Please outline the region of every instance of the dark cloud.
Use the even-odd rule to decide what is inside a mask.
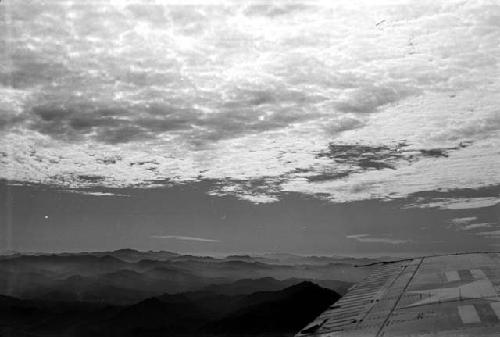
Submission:
[[[66,73],[66,72],[62,64],[58,64],[39,60],[28,61],[16,60],[14,63],[14,70],[0,72],[0,84],[17,89],[25,89],[54,80]],[[15,60],[17,56],[13,55],[11,59]]]
[[[276,3],[272,4],[255,4],[245,7],[244,14],[248,16],[259,16],[276,17],[294,13],[297,12],[302,12],[307,10],[311,8],[311,6],[304,5],[300,4],[282,4]]]
[[[150,165],[159,165],[159,163],[157,161],[153,160],[147,160],[149,161],[145,161],[133,162],[129,163],[129,166],[134,166],[139,165],[137,166]]]
[[[108,156],[103,158],[97,159],[97,161],[102,163],[106,165],[110,165],[115,164],[123,159],[122,158],[121,156]]]
[[[140,126],[154,133],[161,133],[169,131],[184,130],[190,129],[195,125],[199,124],[202,118],[202,114],[195,109],[181,106],[176,106],[165,104],[153,104],[146,108],[141,115],[136,121],[136,125]]]
[[[102,128],[97,131],[97,135],[94,137],[97,141],[109,144],[115,144],[152,139],[154,138],[154,135],[146,129],[140,127],[129,125],[124,126],[120,126],[112,128]]]
[[[10,111],[7,111],[1,108],[0,109],[0,130],[10,128],[19,123],[23,121],[25,117],[22,115],[18,115],[10,113]]]
[[[237,95],[237,99],[225,103],[213,113],[205,113],[185,105],[159,104],[132,106],[119,105],[114,106],[80,102],[55,104],[47,103],[43,105],[34,106],[28,114],[28,127],[56,139],[79,141],[91,138],[104,143],[113,144],[150,139],[154,139],[167,132],[183,132],[189,140],[195,143],[213,142],[223,139],[238,137],[246,134],[267,131],[286,127],[294,123],[319,118],[321,114],[313,112],[308,112],[292,99],[303,100],[303,96],[290,94],[275,94],[265,91],[246,91]],[[283,98],[280,104],[273,104],[272,109],[267,108],[260,110],[260,106],[271,102],[275,103]],[[286,107],[279,105],[290,102],[293,106]]]
[[[324,114],[308,109],[309,98],[305,93],[291,90],[277,89],[275,91],[264,90],[236,89],[227,102],[223,103],[218,112],[206,115],[196,121],[196,125],[204,129],[196,135],[201,140],[217,141],[218,140],[238,137],[246,134],[263,132],[287,127],[295,123],[307,121],[321,118]]]
[[[242,105],[256,106],[265,104],[274,103],[277,101],[277,95],[269,90],[240,90],[237,94],[236,101],[226,103],[225,105],[229,107],[236,105],[236,106],[244,104]]]
[[[432,157],[448,157],[448,154],[447,149],[436,148],[434,149],[424,149],[420,150],[420,152],[423,156]]]
[[[84,116],[80,116],[72,118],[68,121],[68,124],[74,131],[86,133],[90,132],[92,128],[97,127],[111,126],[121,122],[120,121],[109,117],[108,118],[104,117]]]
[[[174,111],[167,106],[162,110],[158,105],[149,109],[117,106],[113,107],[96,107],[89,104],[68,104],[54,105],[49,104],[41,106],[36,106],[31,111],[32,118],[29,122],[30,128],[44,134],[50,135],[53,139],[82,140],[91,137],[100,142],[114,144],[147,139],[151,139],[164,132],[186,129],[190,127],[190,123],[196,120],[195,114],[186,110],[178,109]]]
[[[101,176],[89,175],[78,175],[78,179],[85,182],[92,183],[98,183],[104,180],[105,178]]]
[[[56,121],[60,121],[66,119],[71,116],[76,112],[71,108],[67,108],[63,106],[55,106],[47,105],[45,106],[37,106],[32,109],[33,114],[40,117],[44,121],[51,122]]]
[[[346,177],[350,175],[352,173],[348,171],[343,171],[327,170],[329,171],[324,171],[323,173],[307,177],[308,182],[318,182],[332,180],[341,179]]]
[[[351,130],[363,127],[366,123],[364,121],[354,117],[350,116],[342,116],[341,118],[328,122],[323,128],[328,134],[335,135],[348,130]]]
[[[218,140],[234,138],[248,134],[262,132],[286,127],[295,122],[306,120],[310,117],[305,114],[298,114],[275,113],[260,120],[258,115],[250,113],[244,113],[243,111],[236,113],[228,111],[228,112],[217,113],[202,121],[200,123],[205,129],[193,135],[199,140],[218,141]]]
[[[452,151],[462,149],[472,145],[472,141],[462,141],[456,146],[452,147],[438,148],[424,149],[420,149],[420,155],[424,157],[434,157],[436,158],[443,157],[445,158],[449,156],[449,152]]]
[[[95,130],[99,135],[103,129],[109,132],[127,127],[132,122],[123,117],[126,111],[120,108],[116,109],[96,109],[86,104],[76,105],[49,105],[37,106],[32,109],[32,118],[28,123],[30,128],[44,134],[46,134],[56,139],[71,140],[82,140]]]
[[[388,168],[393,169],[396,162],[404,158],[401,149],[407,145],[402,143],[396,146],[385,146],[387,145],[378,146],[339,144],[330,144],[328,150],[319,154],[318,157],[325,157],[333,159],[336,163],[347,164],[356,167],[362,170],[373,169],[379,170]]]
[[[408,144],[402,142],[396,145],[382,145],[378,146],[355,144],[337,144],[331,143],[326,151],[321,152],[316,156],[319,158],[328,158],[333,159],[335,163],[348,165],[349,169],[337,170],[328,169],[318,174],[307,177],[308,181],[313,182],[340,179],[344,178],[354,173],[370,170],[396,169],[399,164],[404,163],[411,164],[425,157],[446,158],[449,156],[449,152],[459,150],[472,144],[471,142],[465,141],[454,147],[408,150]],[[310,172],[316,172],[316,170],[311,169]]]
[[[347,98],[340,101],[335,104],[335,108],[339,111],[346,113],[371,113],[376,112],[378,108],[387,104],[394,103],[404,98],[417,93],[417,90],[404,87],[400,85],[395,84],[390,86],[373,86],[373,85],[356,88]]]
[[[14,34],[3,35],[4,41],[3,48],[8,48],[8,53],[3,53],[0,57],[0,61],[3,65],[0,69],[0,84],[4,86],[19,89],[26,89],[53,82],[70,74],[71,72],[60,53],[54,50],[49,51],[54,53],[53,55],[45,54],[33,49],[31,42],[23,42],[21,38]]]
[[[138,87],[150,86],[157,85],[159,86],[167,84],[172,84],[177,83],[182,81],[182,76],[176,72],[158,73],[160,72],[141,70],[133,70],[129,69],[125,71],[117,76],[120,81],[132,84]],[[175,67],[175,64],[172,64],[171,67]]]
[[[315,103],[327,99],[312,95],[304,91],[287,88],[282,86],[278,87],[272,86],[266,89],[238,88],[239,87],[233,89],[228,96],[228,100],[224,102],[223,107],[230,108],[255,107],[268,104],[272,106],[273,109],[279,109],[283,106],[289,104],[296,106],[302,104]]]

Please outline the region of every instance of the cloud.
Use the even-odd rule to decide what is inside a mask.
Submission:
[[[455,218],[451,220],[451,224],[456,228],[459,230],[469,231],[482,228],[488,228],[493,226],[494,224],[493,223],[483,222],[480,223],[476,222],[479,219],[475,216],[473,216],[469,217]],[[462,209],[464,208],[459,208]]]
[[[483,236],[492,239],[499,239],[500,237],[500,230],[495,230],[493,231],[488,231],[478,232],[477,235]]]
[[[104,0],[97,6],[65,1],[46,4],[3,2],[6,52],[0,55],[0,141],[6,145],[0,153],[0,178],[77,188],[95,185],[114,188],[127,186],[148,187],[155,181],[186,182],[203,179],[222,182],[211,194],[233,196],[253,202],[279,201],[281,193],[294,192],[321,197],[337,202],[371,199],[404,198],[424,190],[475,188],[500,184],[498,167],[500,138],[498,59],[498,18],[500,7],[479,1],[419,5],[416,1],[399,6],[370,3],[356,7],[347,2],[294,4],[278,2],[258,4],[236,2],[206,6],[175,5],[136,1],[132,4]],[[451,208],[454,203],[436,199],[430,207]],[[79,178],[97,173],[104,178],[96,182]]]
[[[410,242],[409,240],[396,239],[385,237],[374,237],[369,234],[354,234],[352,235],[347,235],[346,238],[355,240],[359,242],[368,243],[381,243],[385,244],[398,245]]]
[[[152,235],[151,238],[156,239],[169,239],[185,241],[205,242],[221,242],[218,240],[211,239],[196,237],[185,236],[169,235]]]
[[[83,195],[96,196],[102,196],[107,197],[105,196],[114,197],[129,197],[129,195],[116,193],[106,192],[93,191],[75,190],[64,190],[64,192],[70,193],[74,193]]]
[[[424,201],[420,203],[407,205],[408,208],[412,208],[416,207],[421,208],[435,208],[456,210],[461,209],[472,209],[488,207],[492,207],[500,204],[500,198],[496,197],[478,197],[476,198],[436,198],[429,201]]]
[[[410,95],[414,95],[419,92],[415,89],[410,89],[400,88],[396,85],[387,84],[383,86],[371,86],[352,89],[344,93],[345,98],[334,104],[334,107],[338,110],[345,113],[371,113],[376,112],[378,108],[388,104],[396,102]]]
[[[278,196],[280,191],[279,184],[279,180],[271,178],[263,178],[247,181],[243,180],[239,181],[232,181],[228,182],[224,181],[219,181],[209,192],[210,195],[219,196],[235,196],[240,199],[250,201],[254,203],[271,203],[279,200]]]
[[[85,141],[92,141],[109,144],[115,144],[160,139],[165,134],[182,135],[186,141],[194,144],[207,141],[212,143],[221,139],[240,137],[247,134],[258,133],[283,128],[295,123],[318,118],[319,114],[307,112],[300,107],[286,110],[282,106],[289,100],[301,100],[300,95],[287,94],[288,98],[281,96],[279,92],[271,93],[247,90],[247,94],[240,92],[234,101],[229,101],[212,113],[207,113],[192,107],[187,108],[168,104],[157,103],[136,107],[121,103],[109,107],[105,104],[71,103],[47,103],[33,107],[27,116],[27,125],[30,129],[58,140]],[[5,120],[5,124],[15,122],[15,119]],[[272,107],[260,107],[272,103]]]
[[[312,8],[313,7],[302,4],[292,4],[282,3],[274,1],[269,3],[263,3],[247,5],[244,10],[245,15],[254,16],[252,15],[261,16],[265,16],[272,17],[285,15],[293,13],[297,11],[302,12]]]
[[[470,223],[478,219],[477,218],[476,216],[470,216],[472,217],[468,217],[456,218],[452,219],[451,222],[456,225],[465,225]]]
[[[354,114],[345,114],[335,119],[331,118],[328,118],[323,128],[329,135],[336,136],[341,133],[345,131],[351,130],[362,127],[365,123],[364,119]]]
[[[481,228],[485,228],[492,227],[493,225],[493,223],[473,223],[471,224],[465,225],[461,228],[464,230],[471,230]]]
[[[168,105],[155,104],[145,107],[135,108],[125,105],[118,105],[111,107],[88,104],[78,103],[71,104],[47,104],[35,106],[31,109],[31,118],[28,125],[31,129],[47,135],[55,139],[68,140],[80,140],[93,141],[111,144],[124,143],[156,138],[163,133],[189,129],[191,124],[199,123],[196,114],[193,110],[174,108]]]

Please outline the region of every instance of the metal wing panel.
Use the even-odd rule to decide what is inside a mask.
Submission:
[[[364,336],[369,337],[426,336],[439,334],[441,336],[500,336],[500,256],[496,253],[474,253],[426,257],[390,263],[382,266],[366,279],[355,286],[341,299],[300,332],[297,336],[320,336],[341,337]]]

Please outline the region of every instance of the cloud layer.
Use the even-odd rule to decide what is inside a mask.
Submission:
[[[354,234],[352,235],[347,235],[346,238],[355,240],[359,242],[366,243],[378,243],[396,245],[404,244],[409,242],[409,240],[397,239],[386,237],[374,237],[369,234]]]
[[[144,0],[131,2],[101,1],[98,6],[69,1],[41,4],[34,2],[1,2],[4,51],[0,56],[0,177],[9,180],[53,184],[67,188],[139,186],[157,186],[159,182],[175,183],[206,179],[219,181],[213,195],[233,195],[254,202],[274,202],[284,192],[299,192],[341,202],[374,198],[394,198],[436,189],[476,188],[500,184],[499,160],[500,130],[498,61],[500,53],[499,6],[492,1],[433,3],[409,2],[356,6],[343,2],[283,2],[210,4],[203,6],[164,4]],[[452,207],[450,202],[429,200],[431,207]]]
[[[205,242],[219,242],[219,240],[210,239],[197,237],[184,236],[172,235],[154,235],[150,238],[157,239],[169,239],[185,241]]]

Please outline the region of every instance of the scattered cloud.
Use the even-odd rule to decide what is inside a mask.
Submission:
[[[485,231],[477,233],[479,235],[492,239],[500,239],[500,230],[495,230],[493,231]]]
[[[424,200],[420,203],[413,204],[407,205],[407,208],[435,208],[455,210],[464,209],[471,209],[488,207],[492,207],[500,204],[500,198],[496,197],[478,197],[476,198],[435,198],[431,200]],[[461,219],[454,219],[459,221],[461,220],[467,222],[466,220],[470,218],[463,218]]]
[[[264,178],[245,181],[233,181],[229,182],[221,181],[217,184],[214,187],[209,193],[210,195],[219,196],[236,196],[242,200],[247,200],[256,203],[268,203],[275,202],[279,200],[278,196],[280,191],[279,188],[279,180],[271,178]]]
[[[129,195],[117,193],[105,192],[92,191],[76,190],[64,190],[64,192],[73,193],[84,195],[95,196],[101,196],[106,197],[104,196],[117,197],[129,197]]]
[[[451,220],[451,223],[457,225],[465,225],[470,223],[478,219],[477,218],[476,216],[470,216],[472,217],[467,217],[455,218]]]
[[[465,230],[471,230],[481,228],[486,228],[491,227],[495,224],[491,223],[473,223],[471,224],[465,225],[462,227],[464,231]]]
[[[355,240],[359,242],[368,243],[381,243],[386,244],[397,245],[406,243],[410,242],[409,240],[395,239],[387,237],[374,237],[369,234],[355,234],[351,235],[347,235],[346,238]]]
[[[471,216],[469,217],[464,217],[451,219],[450,224],[458,230],[469,231],[477,229],[493,227],[494,223],[484,222],[477,222],[478,218],[475,216]],[[464,208],[459,208],[462,209]]]
[[[211,239],[196,237],[185,236],[169,235],[152,235],[151,238],[156,239],[169,239],[185,241],[205,242],[221,242],[218,240]]]
[[[334,104],[334,107],[338,110],[345,113],[371,113],[376,112],[379,108],[391,103],[394,103],[399,101],[410,95],[416,95],[419,91],[416,89],[410,89],[402,88],[397,83],[391,84],[387,84],[383,86],[374,86],[355,88],[349,90],[344,93],[346,97],[342,100]]]
[[[422,191],[465,188],[475,189],[500,184],[499,156],[500,136],[498,60],[500,32],[496,23],[500,7],[485,1],[422,4],[410,1],[403,6],[370,3],[356,7],[343,0],[334,4],[318,2],[296,5],[277,2],[261,4],[239,2],[202,6],[155,4],[145,0],[131,2],[101,1],[98,6],[69,1],[46,3],[1,2],[6,18],[0,24],[5,32],[5,51],[0,57],[0,143],[5,144],[0,153],[0,179],[49,184],[67,188],[153,186],[155,181],[186,182],[204,179],[221,182],[211,193],[218,196],[232,195],[254,203],[278,201],[282,192],[297,192],[339,202],[372,199],[403,198]],[[492,198],[450,199],[418,203],[411,206],[449,209],[487,207],[499,203]]]

